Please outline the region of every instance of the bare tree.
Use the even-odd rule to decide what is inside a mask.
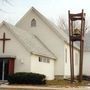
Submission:
[[[65,31],[68,32],[68,20],[64,19],[66,18],[59,17],[57,23],[57,25],[60,29]],[[79,28],[80,30],[80,22],[77,22],[77,21],[73,23],[73,27],[75,28]],[[85,25],[85,31],[88,31],[90,28],[89,22],[86,20]]]
[[[11,6],[13,6],[13,5],[10,0],[0,0],[0,3],[3,3],[1,4],[5,3]],[[2,8],[0,8],[0,11],[5,13],[9,13],[6,11]]]
[[[67,24],[67,20],[64,19],[66,18],[59,17],[58,20],[57,24],[60,29],[63,30],[67,30],[68,28]]]
[[[6,2],[7,4],[12,5],[10,1],[11,0],[2,0],[2,2]]]

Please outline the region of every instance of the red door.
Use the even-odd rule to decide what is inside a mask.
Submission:
[[[15,58],[10,58],[9,61],[9,74],[13,74],[14,72],[14,66]]]

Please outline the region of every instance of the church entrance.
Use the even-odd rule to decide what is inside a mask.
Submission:
[[[7,80],[9,74],[13,74],[14,72],[14,60],[16,59],[12,58],[0,58],[0,80]]]
[[[9,55],[8,57],[8,55],[4,55],[5,51],[5,47],[6,41],[10,41],[11,39],[10,38],[6,38],[6,35],[4,31],[3,36],[4,37],[0,38],[0,42],[1,40],[3,42],[2,46],[3,45],[2,51],[3,55],[0,56],[0,80],[7,80],[9,74],[13,74],[14,72],[14,63],[15,57]]]

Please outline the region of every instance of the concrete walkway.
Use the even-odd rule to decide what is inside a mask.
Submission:
[[[90,87],[84,87],[74,88],[68,87],[70,88],[56,88],[52,87],[38,86],[19,86],[5,85],[0,85],[0,90],[90,90]]]

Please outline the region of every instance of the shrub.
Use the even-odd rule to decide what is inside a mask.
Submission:
[[[90,81],[90,76],[84,75],[82,76],[83,80],[85,80]]]
[[[32,73],[18,72],[20,73],[16,73],[8,76],[8,82],[11,84],[46,84],[46,76],[42,74]]]
[[[90,81],[90,76],[86,75],[82,75],[82,80]],[[77,79],[79,79],[79,76],[77,76]]]

